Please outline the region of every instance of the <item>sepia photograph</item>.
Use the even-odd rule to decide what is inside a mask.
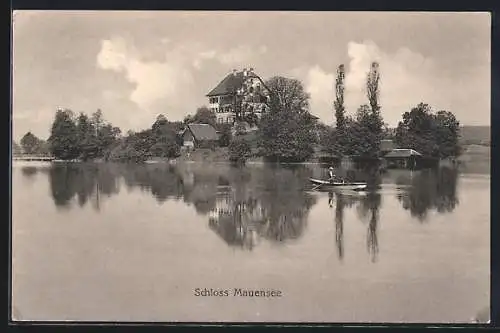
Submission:
[[[254,11],[146,11],[20,10],[12,11],[11,254],[10,289],[11,322],[304,323],[490,324],[490,291],[491,13],[482,12]]]

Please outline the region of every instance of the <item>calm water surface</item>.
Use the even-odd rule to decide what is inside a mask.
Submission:
[[[363,193],[312,191],[307,177],[321,177],[325,174],[317,165],[291,168],[252,165],[239,169],[223,164],[189,164],[185,165],[37,164],[14,164],[12,173],[13,299],[14,317],[26,320],[220,321],[411,322],[466,322],[489,304],[490,244],[490,179],[488,175],[464,174],[452,169],[417,171],[392,171],[370,180],[381,184],[379,189]],[[281,290],[282,298],[213,297],[195,296],[195,288],[229,289],[236,288]]]

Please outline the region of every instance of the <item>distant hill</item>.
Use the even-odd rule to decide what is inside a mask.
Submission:
[[[461,138],[460,143],[468,145],[472,144],[479,145],[490,145],[491,141],[491,135],[490,130],[491,132],[490,126],[463,126],[461,129]]]

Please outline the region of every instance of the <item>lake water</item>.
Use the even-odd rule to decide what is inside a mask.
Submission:
[[[364,193],[313,191],[308,183],[308,177],[322,177],[325,173],[319,166],[277,167],[256,165],[236,169],[225,164],[145,165],[15,163],[12,172],[12,289],[14,317],[22,320],[164,321],[391,322],[468,322],[490,303],[490,175],[468,174],[449,169],[414,171],[390,171],[375,179],[380,188]],[[234,288],[274,291],[274,298],[233,296]],[[203,288],[229,292],[229,296],[196,296]]]

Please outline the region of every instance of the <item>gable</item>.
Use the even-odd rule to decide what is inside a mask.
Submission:
[[[242,85],[244,81],[243,73],[240,72],[235,74],[231,73],[226,76],[218,85],[207,94],[207,96],[214,96],[232,94],[236,92]]]
[[[213,140],[217,140],[218,138],[215,128],[208,124],[189,124],[188,127],[189,131],[192,135],[197,141]]]

